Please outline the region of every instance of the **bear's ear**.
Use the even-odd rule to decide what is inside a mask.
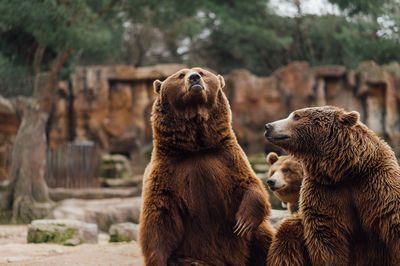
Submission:
[[[224,88],[225,87],[225,83],[224,78],[220,75],[217,76],[221,86],[221,88]]]
[[[339,117],[339,121],[341,121],[344,125],[351,126],[349,127],[356,125],[359,120],[360,115],[357,111],[353,111],[351,112],[346,112],[340,115]]]
[[[266,159],[269,164],[271,165],[275,163],[279,158],[277,154],[274,152],[270,152],[267,157]]]
[[[160,93],[160,91],[162,83],[161,81],[157,79],[157,81],[156,79],[153,83],[154,92],[158,94]]]

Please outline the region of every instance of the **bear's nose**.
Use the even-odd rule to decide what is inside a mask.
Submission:
[[[201,78],[202,77],[198,74],[196,73],[192,73],[194,74],[189,75],[188,80],[189,78],[189,81],[192,85],[197,84],[198,84]]]
[[[273,126],[269,123],[268,123],[266,124],[265,125],[265,130],[266,130],[265,134],[268,135],[272,130]]]
[[[267,181],[267,185],[271,188],[273,188],[275,184],[276,180],[272,179],[268,179]]]

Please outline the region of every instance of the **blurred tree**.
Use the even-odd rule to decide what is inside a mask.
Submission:
[[[246,68],[258,74],[264,74],[272,71],[285,64],[285,51],[288,45],[292,42],[292,38],[285,29],[288,21],[286,19],[273,14],[268,8],[266,0],[237,1],[208,1],[205,6],[205,17],[208,21],[207,26],[206,38],[204,38],[204,49],[209,55],[206,57],[214,68],[221,72],[226,73],[235,68]]]
[[[47,186],[44,177],[46,165],[46,150],[47,146],[45,130],[47,121],[52,107],[56,82],[61,69],[73,52],[95,47],[102,44],[111,37],[108,27],[103,26],[107,20],[106,14],[110,14],[118,0],[106,0],[96,1],[92,0],[80,1],[46,0],[34,1],[13,0],[0,2],[0,49],[4,64],[22,66],[35,77],[33,98],[19,98],[17,108],[21,117],[21,121],[14,145],[11,170],[10,185],[8,189],[10,205],[12,207],[14,220],[19,219],[26,221],[46,215],[49,210],[49,199]]]
[[[126,0],[123,5],[121,15],[124,17],[125,31],[122,49],[126,63],[138,66],[148,65],[160,63],[182,62],[184,54],[179,50],[187,39],[200,34],[205,27],[198,15],[203,5],[203,1],[195,1],[195,2],[179,0],[160,1],[154,0]]]
[[[346,22],[341,25],[338,31],[333,32],[333,36],[337,43],[341,43],[341,60],[344,65],[351,67],[356,67],[362,61],[369,60],[373,60],[380,64],[387,63],[400,60],[399,46],[400,42],[399,30],[400,26],[400,0],[384,0],[380,1],[368,0],[329,0],[329,2],[337,4],[346,14]]]
[[[372,0],[327,0],[333,4],[338,4],[339,8],[345,11],[351,16],[359,14],[368,14],[376,16],[382,14],[383,12],[384,7],[388,4],[395,4],[396,2],[397,1],[389,0],[378,0],[380,1]]]

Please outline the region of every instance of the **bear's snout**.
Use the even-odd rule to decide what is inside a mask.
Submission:
[[[274,179],[269,179],[266,181],[268,186],[272,189],[275,187],[276,180]]]
[[[270,132],[272,129],[272,125],[270,123],[266,123],[268,124],[265,124],[265,128],[267,132]]]
[[[191,85],[199,84],[200,80],[201,80],[201,76],[199,74],[195,73],[191,74],[188,78]]]
[[[287,124],[287,119],[282,119],[284,120],[281,120],[270,123],[265,124],[265,131],[264,135],[267,139],[268,140],[272,142],[283,141],[288,139],[291,137],[288,135]]]
[[[189,88],[188,86],[188,91],[191,92],[196,92],[198,93],[204,90],[204,88],[202,82],[201,82],[202,80],[200,75],[196,73],[193,73],[188,76],[188,80],[190,84]]]
[[[265,137],[268,137],[272,131],[273,127],[271,124],[272,123],[269,123],[265,124]]]

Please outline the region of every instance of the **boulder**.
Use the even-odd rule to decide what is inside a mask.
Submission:
[[[30,224],[28,226],[27,243],[57,243],[65,245],[73,245],[73,246],[84,243],[97,243],[98,228],[96,224],[90,224],[75,220],[63,220],[60,219],[56,220],[35,220]]]
[[[132,173],[129,160],[126,156],[118,154],[107,154],[102,156],[100,166],[99,175],[100,177],[109,178],[127,178],[132,177]]]
[[[269,220],[272,225],[275,229],[277,229],[284,219],[285,219],[291,215],[289,211],[287,210],[283,210],[271,209],[271,215],[269,218]]]
[[[100,230],[104,231],[108,231],[110,226],[113,224],[128,222],[139,223],[139,219],[142,201],[141,197],[136,197],[134,198],[130,198],[118,199],[120,198],[97,200],[90,200],[68,199],[60,202],[59,206],[54,209],[52,213],[52,216],[57,219],[72,219],[97,224]]]
[[[101,185],[104,187],[116,188],[127,187],[141,187],[142,185],[143,179],[143,175],[136,175],[131,178],[112,178],[114,179],[106,178],[102,178],[101,181]]]
[[[126,222],[128,223],[124,223],[114,224],[109,228],[110,242],[129,242],[133,240],[136,241],[138,240],[138,235],[139,225],[137,224]]]

